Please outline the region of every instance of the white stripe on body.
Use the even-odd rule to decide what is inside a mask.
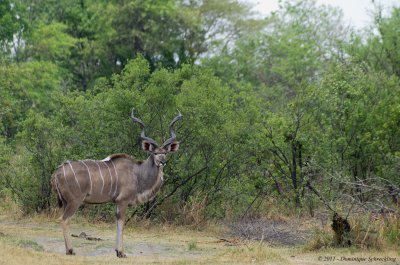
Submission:
[[[102,193],[103,195],[104,183],[105,185],[104,181],[104,178],[102,174],[101,169],[98,163],[96,162],[98,161],[93,160],[89,160],[92,161],[97,164],[97,165],[99,169],[100,174],[102,181],[101,195]]]
[[[64,178],[67,184],[67,181],[65,169],[64,164],[62,166],[63,168]]]
[[[109,167],[105,161],[103,160],[101,161],[107,166],[110,176],[111,181],[110,190],[108,194],[111,195],[111,193],[113,185],[113,179],[110,168]]]
[[[113,196],[115,197],[117,191],[118,179],[119,179],[118,174],[116,170],[115,166],[112,160],[111,161],[111,162],[113,166],[116,176],[116,181],[115,190]]]
[[[80,190],[81,190],[81,187],[79,183],[74,170],[69,160],[68,163],[74,175],[74,177],[78,185]]]
[[[92,192],[92,180],[89,168],[88,167],[84,161],[80,161],[86,168],[88,172],[90,180],[90,190],[89,194],[93,193]]]
[[[62,195],[60,194],[62,194],[59,188],[58,182],[58,178],[56,176],[55,181],[55,185],[58,195],[59,200],[61,201],[62,205],[64,205],[63,198],[62,200]]]

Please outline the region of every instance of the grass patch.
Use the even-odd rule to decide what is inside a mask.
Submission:
[[[400,246],[400,218],[397,216],[389,216],[382,229],[382,232],[385,237],[387,242],[392,245],[397,247],[398,249]]]
[[[398,249],[400,245],[400,219],[397,215],[389,216],[381,216],[378,218],[372,219],[368,214],[354,216],[349,219],[351,227],[351,230],[346,240],[349,239],[353,248],[358,249],[383,250],[386,249]],[[315,229],[313,235],[305,247],[306,250],[314,251],[317,250],[338,247],[335,244],[334,234],[329,223],[322,228]]]
[[[325,227],[321,229],[320,228],[316,228],[313,232],[313,236],[311,238],[307,243],[305,246],[305,250],[308,251],[315,251],[328,248],[333,247],[333,242],[334,240],[333,233],[329,228]]]
[[[259,264],[290,264],[290,261],[283,254],[281,248],[272,248],[265,244],[261,243],[250,243],[243,246],[232,247],[223,255],[227,260],[231,260],[241,264],[248,264],[252,263]]]
[[[29,248],[35,251],[44,251],[44,250],[43,246],[32,240],[29,240],[23,239],[18,241],[17,245],[24,248]]]
[[[191,251],[199,250],[199,248],[196,242],[192,241],[190,242],[189,242],[188,246],[188,250]]]
[[[44,250],[43,246],[37,243],[36,241],[28,239],[19,239],[18,237],[7,235],[1,232],[0,233],[0,242],[7,244],[16,246],[21,247],[26,249],[30,249],[36,251],[40,251],[38,252],[44,251]]]

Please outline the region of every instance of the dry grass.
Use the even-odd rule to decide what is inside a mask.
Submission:
[[[1,257],[0,264],[15,265],[28,264],[32,265],[47,264],[47,265],[66,264],[76,265],[101,264],[107,265],[114,264],[195,264],[222,264],[226,263],[233,264],[247,264],[251,263],[256,264],[292,264],[272,250],[266,251],[261,247],[256,247],[241,249],[239,251],[231,250],[226,251],[213,256],[205,255],[197,257],[186,257],[148,256],[141,256],[129,257],[125,259],[118,259],[113,256],[90,257],[86,256],[66,256],[54,253],[40,252],[29,250],[23,248],[7,245],[0,241],[0,251]]]
[[[105,223],[93,225],[79,218],[74,218],[71,228],[71,233],[78,234],[82,231],[97,237],[102,237],[102,241],[94,242],[76,238],[71,238],[77,254],[77,256],[64,256],[64,244],[61,231],[55,219],[42,216],[36,216],[26,220],[11,220],[0,216],[0,264],[28,264],[33,265],[44,264],[48,265],[55,264],[130,264],[134,263],[139,264],[222,264],[226,263],[245,264],[251,263],[256,264],[290,264],[280,253],[280,249],[271,248],[266,245],[252,242],[240,242],[232,239],[220,240],[216,226],[210,230],[198,231],[180,227],[165,225],[153,226],[145,225],[141,227],[127,227],[124,232],[124,243],[128,255],[128,259],[120,259],[116,258],[113,250],[115,241],[115,225]]]
[[[341,257],[395,257],[398,262],[400,253],[394,250],[384,251],[386,250],[377,251],[350,249],[339,249],[327,248],[323,250],[310,252],[302,247],[277,247],[255,241],[242,241],[232,238],[227,238],[225,228],[214,226],[200,230],[185,227],[169,225],[156,225],[144,222],[133,224],[126,228],[124,232],[124,244],[129,257],[125,259],[117,259],[114,253],[115,229],[115,224],[98,223],[94,225],[79,217],[73,218],[71,232],[77,234],[83,231],[93,236],[102,238],[102,241],[94,242],[76,238],[72,238],[77,256],[64,256],[64,244],[60,227],[55,220],[58,214],[54,213],[49,217],[41,215],[28,218],[19,218],[13,220],[8,216],[0,216],[0,264],[15,265],[25,264],[34,265],[70,264],[79,265],[102,264],[106,265],[117,264],[279,264],[323,264],[318,257],[332,256]],[[346,261],[345,265],[358,264]]]
[[[351,242],[353,248],[377,251],[382,250],[399,249],[400,243],[400,219],[398,215],[376,216],[373,218],[367,214],[353,215],[349,220],[351,228],[348,238]],[[309,241],[306,247],[307,250],[317,250],[335,247],[334,235],[331,226],[331,220],[321,228],[315,229],[314,234]]]

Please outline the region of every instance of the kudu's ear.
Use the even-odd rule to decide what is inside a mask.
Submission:
[[[168,153],[172,153],[177,151],[179,148],[179,142],[175,142],[177,141],[173,142],[165,147],[165,148]]]
[[[158,147],[154,145],[155,144],[150,141],[144,140],[142,142],[142,149],[147,152],[152,152]]]

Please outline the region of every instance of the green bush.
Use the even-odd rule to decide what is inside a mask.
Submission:
[[[33,111],[29,111],[21,125],[21,130],[17,138],[19,155],[14,157],[10,168],[15,171],[8,181],[25,212],[47,210],[52,204],[50,178],[57,166],[66,160],[93,159],[102,159],[113,153],[127,153],[139,159],[145,159],[146,155],[140,148],[139,136],[140,128],[130,120],[129,115],[133,106],[135,112],[147,125],[147,134],[160,142],[168,137],[168,125],[179,109],[183,113],[183,120],[177,127],[178,139],[181,143],[180,151],[176,154],[172,155],[165,173],[167,179],[158,203],[163,203],[163,196],[168,195],[178,207],[177,211],[178,215],[193,204],[191,197],[195,194],[203,194],[198,200],[207,202],[204,206],[205,216],[223,217],[228,204],[224,203],[232,194],[229,190],[239,188],[242,171],[249,166],[241,162],[251,148],[247,143],[252,140],[252,134],[257,134],[257,130],[246,130],[256,126],[257,109],[256,98],[250,94],[242,93],[236,94],[225,85],[209,71],[196,66],[186,66],[179,70],[171,71],[163,69],[150,74],[147,63],[142,57],[128,63],[121,75],[115,75],[110,82],[98,82],[92,93],[72,92],[57,95],[55,103],[57,111],[47,114]],[[109,219],[115,209],[108,206],[88,207],[85,212],[92,218]],[[149,207],[144,205],[137,214],[142,215]],[[152,215],[161,215],[156,207]]]

